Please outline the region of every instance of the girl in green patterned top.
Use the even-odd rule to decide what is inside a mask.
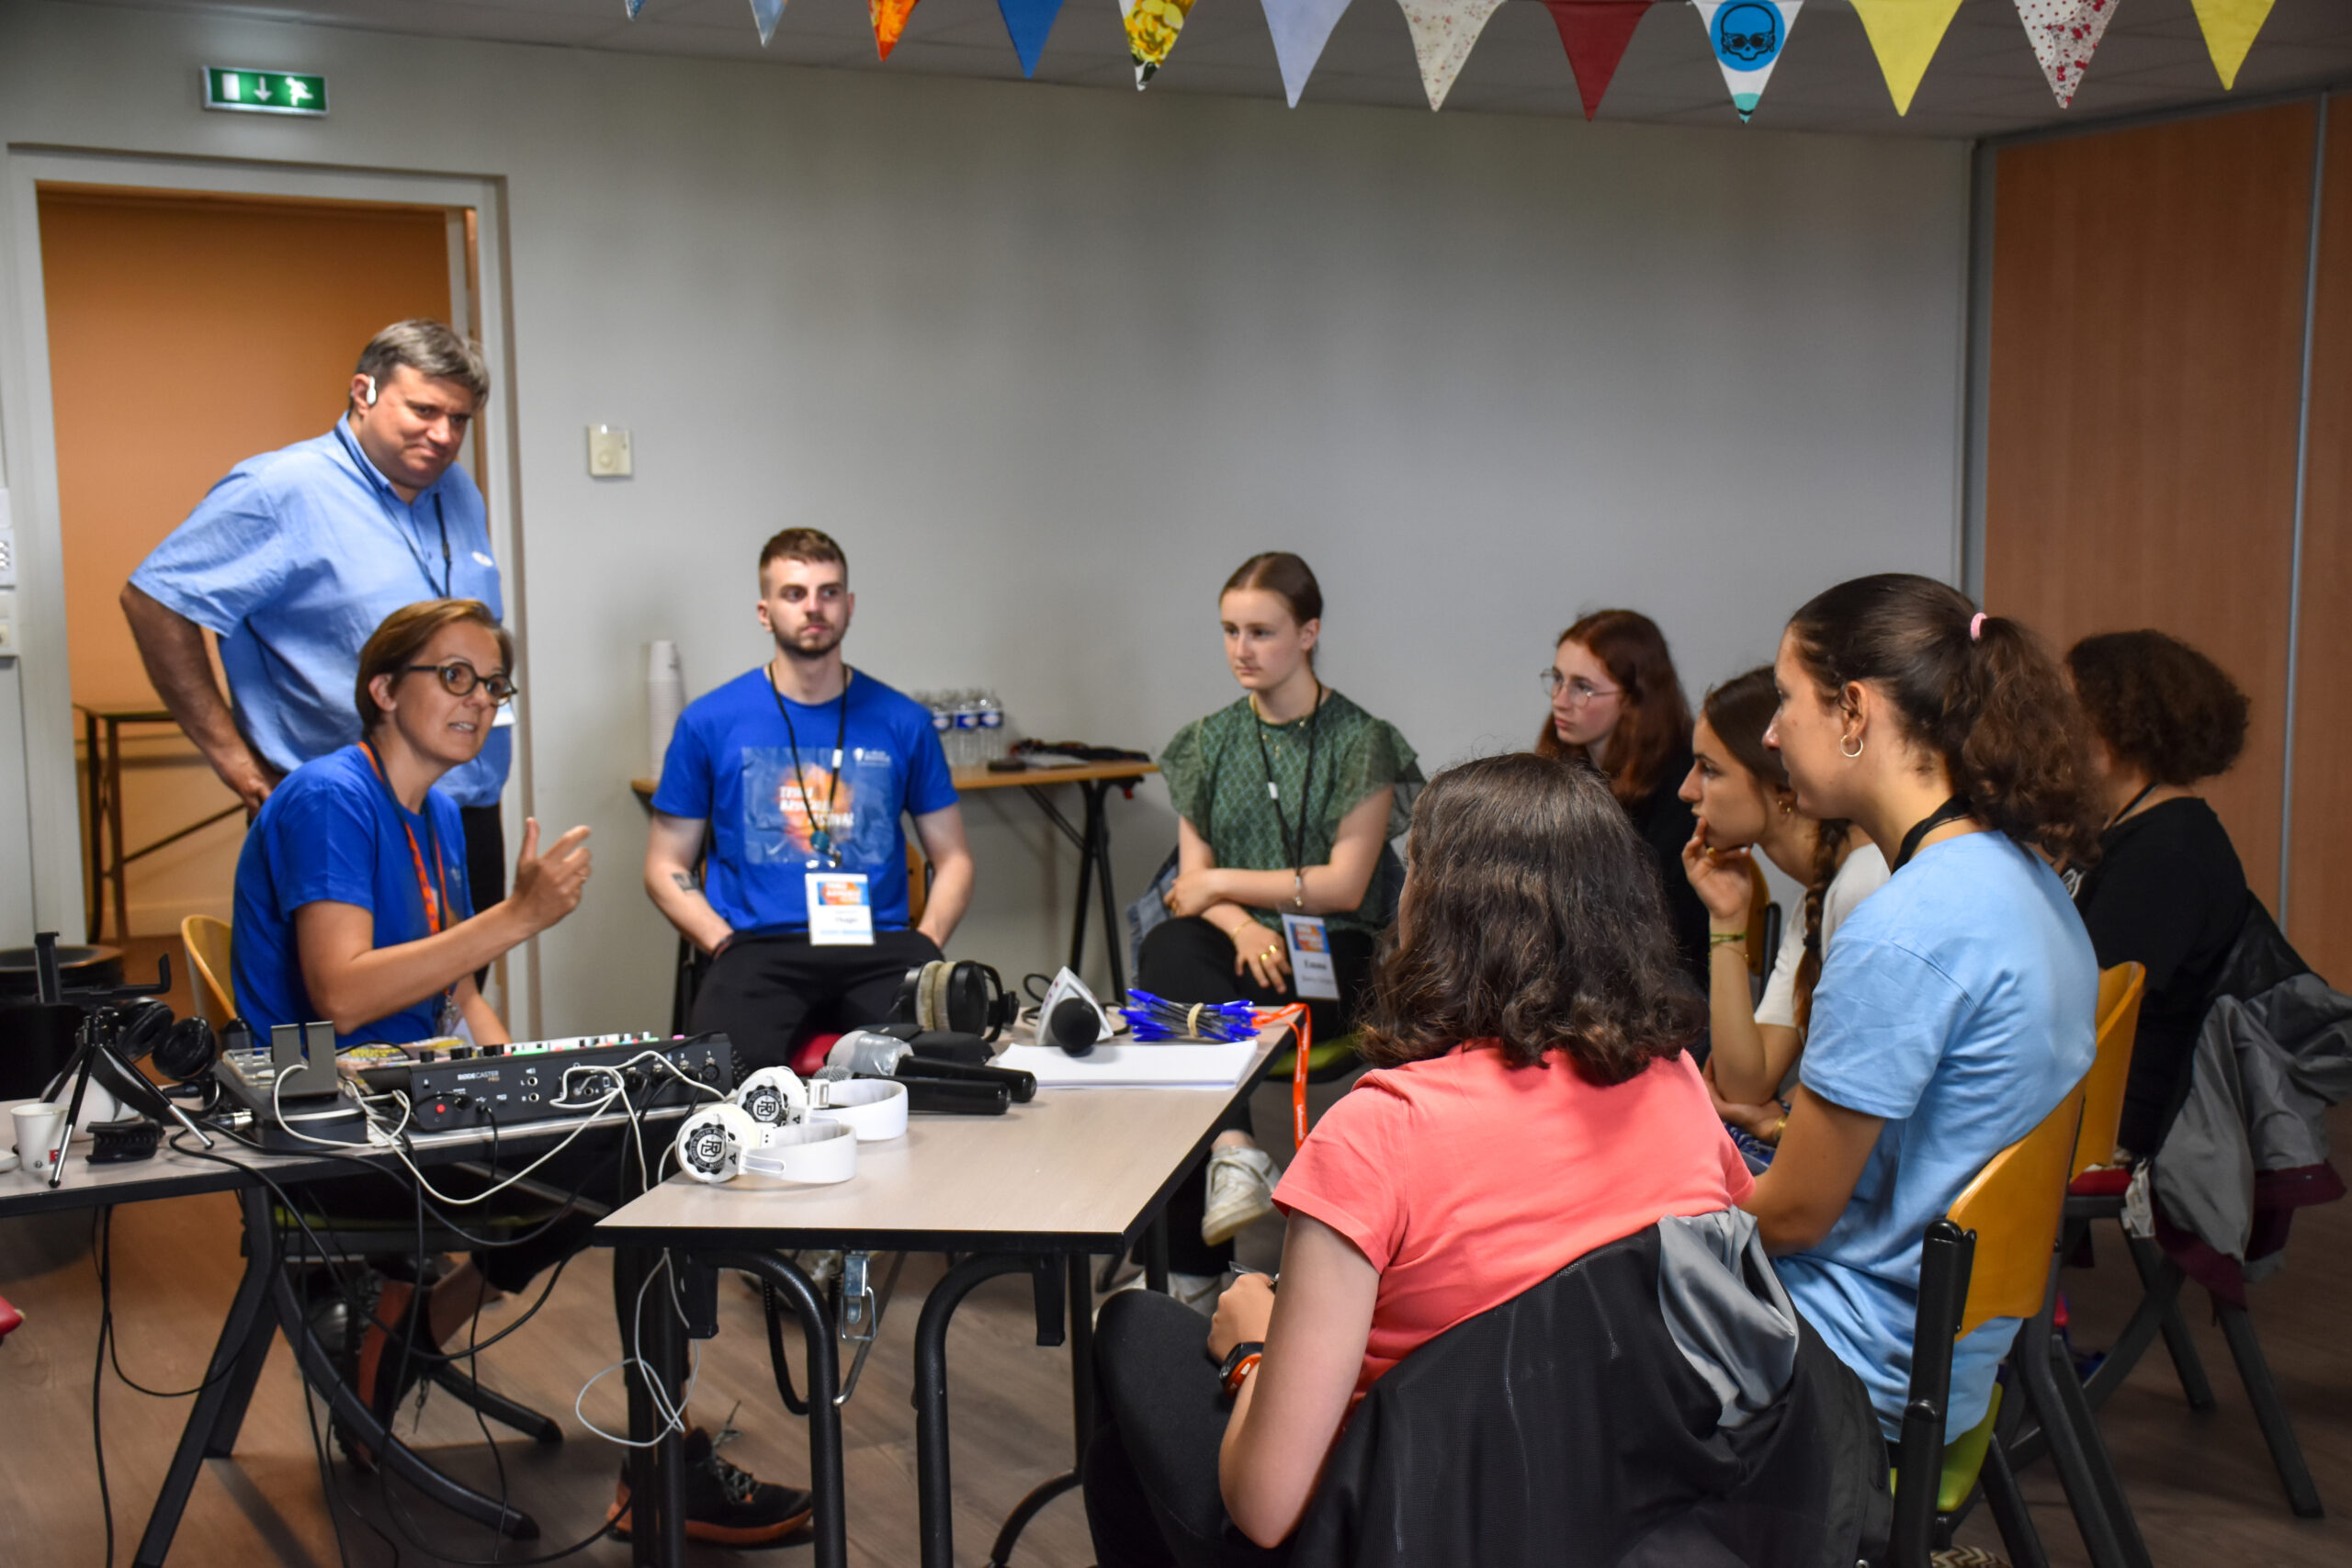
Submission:
[[[1322,918],[1340,997],[1309,1003],[1316,1040],[1332,1040],[1351,1029],[1369,976],[1374,938],[1396,903],[1397,864],[1382,852],[1406,824],[1401,795],[1422,780],[1414,751],[1396,729],[1321,683],[1313,666],[1323,602],[1313,571],[1298,556],[1278,551],[1251,557],[1227,581],[1218,601],[1227,656],[1243,699],[1181,729],[1159,758],[1179,819],[1179,873],[1164,899],[1172,917],[1145,936],[1136,985],[1171,1000],[1284,1004],[1295,999],[1283,914]],[[1195,1277],[1171,1286],[1209,1291],[1230,1261],[1232,1235],[1272,1210],[1272,1161],[1252,1141],[1245,1096],[1217,1134],[1208,1160],[1206,1188],[1185,1180],[1169,1203],[1171,1272]],[[1191,1224],[1193,1201],[1203,1201],[1197,1227]]]

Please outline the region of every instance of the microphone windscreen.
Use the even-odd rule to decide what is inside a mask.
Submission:
[[[812,1076],[810,1081],[840,1082],[852,1080],[855,1076],[849,1068],[830,1064],[818,1069]]]
[[[1046,1043],[1057,1046],[1072,1056],[1084,1056],[1093,1050],[1101,1029],[1099,1014],[1082,999],[1073,997],[1064,999],[1055,1007],[1046,1021]]]
[[[860,1030],[843,1034],[828,1053],[828,1066],[842,1067],[856,1075],[888,1077],[892,1075],[899,1060],[910,1054],[910,1048],[905,1042],[875,1032]]]

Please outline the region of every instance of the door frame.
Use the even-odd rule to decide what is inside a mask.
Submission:
[[[334,202],[385,203],[441,208],[452,213],[453,311],[468,310],[461,216],[475,215],[478,282],[469,300],[481,319],[470,322],[492,373],[491,406],[475,424],[490,537],[500,562],[510,625],[519,649],[527,646],[505,187],[496,176],[192,158],[36,146],[10,146],[0,159],[0,254],[7,257],[14,298],[0,298],[0,447],[19,550],[17,609],[25,779],[34,913],[40,930],[79,930],[85,878],[66,629],[62,611],[41,612],[64,604],[55,434],[38,205],[38,186],[51,183]],[[507,958],[505,1013],[518,1037],[537,1036],[540,1012],[536,937]],[[518,697],[514,775],[502,805],[508,845],[519,844],[534,793],[528,716]]]

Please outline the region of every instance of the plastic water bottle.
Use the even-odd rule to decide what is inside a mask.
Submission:
[[[978,714],[983,761],[995,761],[1006,756],[1005,716],[1001,703],[991,689],[981,692],[978,700]]]
[[[954,765],[953,748],[954,739],[952,714],[949,710],[949,698],[945,693],[925,693],[917,697],[928,709],[933,728],[952,769]]]
[[[959,694],[953,712],[956,749],[951,759],[953,765],[959,767],[976,766],[982,761],[979,697],[977,692],[967,690]]]

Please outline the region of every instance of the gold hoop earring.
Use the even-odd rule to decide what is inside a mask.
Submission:
[[[1840,753],[1849,760],[1858,760],[1863,753],[1865,743],[1863,737],[1856,736],[1841,739]],[[1851,751],[1845,749],[1845,741],[1849,738],[1855,742],[1854,748]]]

